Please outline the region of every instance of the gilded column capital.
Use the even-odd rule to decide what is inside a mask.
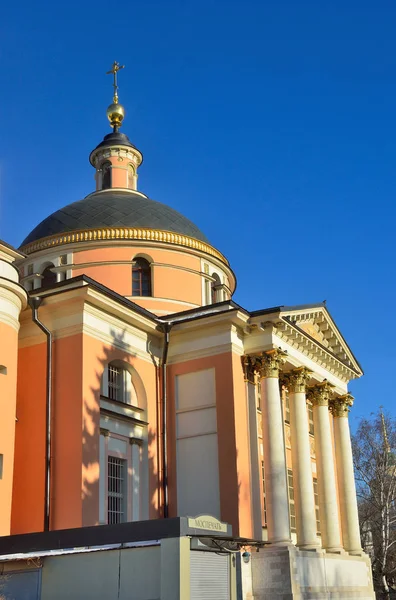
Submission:
[[[348,393],[347,394],[339,396],[333,399],[330,404],[330,409],[334,417],[347,417],[354,400],[353,396]]]
[[[313,406],[328,406],[335,386],[331,384],[325,379],[323,382],[317,385],[310,387],[307,392],[307,398],[312,402]]]
[[[258,357],[256,359],[256,368],[259,372],[260,378],[279,378],[279,370],[286,360],[287,353],[279,349],[273,349],[264,352]]]
[[[307,384],[311,377],[312,371],[305,367],[299,367],[289,372],[283,373],[282,383],[287,386],[288,390],[292,393],[305,392]]]

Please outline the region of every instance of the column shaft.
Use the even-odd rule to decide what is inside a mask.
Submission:
[[[289,387],[292,462],[293,472],[295,506],[296,512],[297,545],[302,548],[313,548],[318,546],[316,527],[316,516],[310,450],[309,431],[305,391],[296,391],[291,392]]]
[[[352,403],[352,397],[348,395],[334,401],[332,406],[334,421],[334,426],[335,448],[341,520],[343,543],[344,549],[353,554],[358,554],[362,553],[355,483],[352,451],[348,417],[348,408]]]
[[[251,483],[252,522],[252,529],[255,539],[262,540],[262,529],[261,490],[260,485],[261,469],[259,461],[258,433],[257,418],[256,395],[256,385],[250,381],[246,381],[246,390],[248,419],[249,435]]]
[[[283,430],[284,426],[278,377],[264,377],[261,382],[262,398],[263,426],[264,461],[267,508],[268,540],[272,543],[290,543],[291,539],[290,534],[289,508],[284,435]]]
[[[330,552],[336,552],[341,550],[341,544],[339,518],[336,485],[334,460],[331,431],[330,426],[328,406],[327,405],[314,405],[313,411],[314,419],[316,463],[317,467],[318,490],[320,519],[322,543],[323,548]]]

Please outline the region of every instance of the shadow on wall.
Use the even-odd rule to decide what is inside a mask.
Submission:
[[[108,345],[103,344],[100,351],[92,362],[96,373],[91,377],[95,380],[89,387],[88,394],[84,392],[83,403],[82,460],[82,525],[94,525],[99,523],[100,431],[100,398],[102,391],[102,376],[109,363],[115,360],[121,360],[134,368],[141,379],[138,366],[136,366],[136,354],[131,351],[120,350],[125,343],[125,331],[119,333],[111,330],[112,342]],[[148,487],[148,506],[142,507],[143,495],[140,489],[140,518],[159,518],[159,481],[160,477],[157,458],[159,454],[157,430],[159,425],[156,421],[156,414],[149,414],[148,405],[158,407],[159,401],[159,387],[156,383],[156,402],[147,402],[145,411],[142,415],[142,421],[151,421],[143,430],[143,440],[140,469],[142,484]],[[158,367],[153,368],[153,376],[158,383]],[[138,393],[138,403],[141,407],[142,400]],[[82,353],[85,361],[86,353]]]

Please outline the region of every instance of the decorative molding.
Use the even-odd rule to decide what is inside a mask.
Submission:
[[[241,356],[241,361],[244,373],[244,381],[254,384],[256,383],[256,374],[257,370],[255,367],[255,360],[248,355]]]
[[[328,406],[331,399],[335,386],[331,384],[325,379],[323,382],[307,389],[307,399],[311,402],[313,406]]]
[[[172,232],[146,228],[118,228],[111,227],[107,228],[101,228],[78,230],[57,235],[49,236],[28,244],[23,247],[23,252],[28,255],[34,252],[51,247],[79,242],[83,242],[107,240],[114,240],[118,241],[129,240],[134,241],[138,240],[154,242],[163,242],[168,244],[182,246],[198,250],[215,257],[228,266],[228,261],[221,253],[211,246],[194,238],[176,233]]]
[[[350,408],[353,404],[354,398],[351,394],[347,393],[347,394],[337,397],[331,400],[330,405],[330,409],[332,413],[334,418],[348,417],[348,413],[350,412]]]
[[[136,445],[140,447],[144,446],[143,445],[143,439],[139,438],[131,437],[129,439],[129,444],[132,445]]]
[[[279,339],[284,341],[297,350],[324,368],[342,381],[347,382],[361,376],[361,372],[357,372],[350,362],[348,365],[343,357],[335,355],[332,349],[323,347],[321,343],[314,339],[306,332],[299,328],[297,324],[283,320],[274,324],[274,332]]]
[[[258,373],[260,378],[279,378],[279,370],[286,360],[287,353],[280,349],[273,349],[263,352],[257,356],[249,356],[254,371]]]
[[[305,393],[307,384],[311,378],[313,371],[303,366],[301,366],[289,372],[282,372],[282,384],[286,386],[291,393]]]

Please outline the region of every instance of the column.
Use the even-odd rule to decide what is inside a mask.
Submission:
[[[345,550],[352,554],[362,554],[358,514],[358,510],[354,475],[353,460],[351,442],[348,418],[349,408],[353,403],[353,397],[349,394],[334,399],[331,403],[331,409],[333,414],[334,422],[335,449],[339,495],[343,544]]]
[[[334,387],[326,381],[308,390],[308,396],[313,404],[313,408],[315,435],[315,446],[318,486],[319,508],[321,529],[322,547],[329,552],[338,552],[342,551],[340,532],[334,458],[329,416],[329,399]]]
[[[292,461],[296,515],[297,545],[302,549],[312,549],[319,546],[317,537],[316,524],[315,501],[314,496],[308,421],[305,387],[311,375],[311,371],[302,366],[284,375],[289,392]]]
[[[268,540],[274,544],[280,544],[291,543],[287,478],[284,436],[284,424],[279,385],[279,368],[285,361],[285,355],[283,351],[274,349],[263,353],[257,360],[260,372],[261,384],[263,426],[264,461],[267,506]]]
[[[249,356],[243,356],[242,361],[246,390],[247,413],[248,419],[248,430],[250,457],[251,504],[252,510],[252,530],[255,539],[262,540],[262,528],[263,526],[261,505],[262,501],[262,496],[260,483],[261,475],[261,467],[259,459],[258,432],[256,392],[254,362]]]

